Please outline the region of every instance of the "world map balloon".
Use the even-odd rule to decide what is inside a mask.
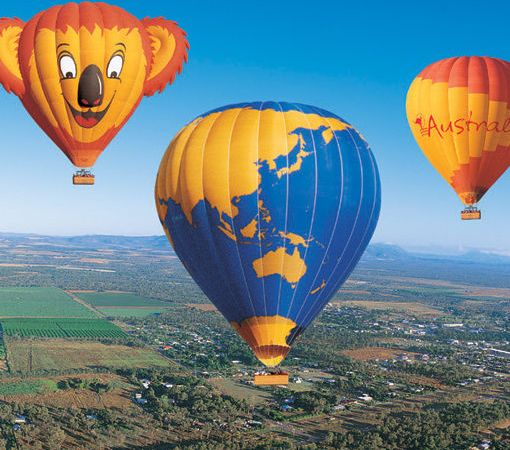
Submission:
[[[362,136],[348,123],[332,113],[307,105],[271,102],[258,102],[226,106],[201,115],[180,130],[170,144],[161,162],[155,188],[156,204],[160,220],[176,253],[194,279],[213,303],[251,347],[260,361],[269,367],[277,366],[288,353],[292,344],[324,307],[353,270],[371,238],[377,223],[380,209],[380,184],[377,166],[372,153]]]

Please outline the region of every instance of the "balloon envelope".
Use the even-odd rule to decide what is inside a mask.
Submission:
[[[200,287],[254,351],[259,360],[268,366],[276,366],[286,356],[294,340],[318,314],[353,270],[374,232],[380,209],[380,187],[377,166],[367,143],[353,127],[332,113],[310,106],[288,103],[260,102],[226,106],[198,117],[180,131],[169,145],[160,165],[155,192],[159,217],[176,253]]]
[[[510,162],[510,63],[499,59],[486,57],[456,57],[441,60],[425,68],[412,83],[408,92],[406,106],[409,125],[418,144],[430,162],[455,191],[465,205],[476,204],[507,168]]]
[[[25,23],[18,19],[0,18],[0,82],[7,91],[17,94],[24,106],[35,121],[77,167],[90,168],[101,153],[134,112],[144,95],[151,95],[172,81],[186,59],[188,45],[183,31],[173,22],[160,18],[139,20],[121,8],[103,3],[82,2],[54,6],[40,12]]]

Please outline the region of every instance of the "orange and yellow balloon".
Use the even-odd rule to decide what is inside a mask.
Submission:
[[[186,60],[188,45],[184,31],[173,22],[160,18],[147,18],[140,20],[118,7],[102,3],[83,2],[54,6],[37,14],[26,23],[18,19],[0,18],[0,82],[8,92],[14,92],[35,121],[77,167],[84,169],[92,166],[100,154],[130,117],[144,96],[163,90],[167,84],[172,82]]]
[[[505,171],[510,163],[510,64],[500,59],[485,57],[455,57],[441,60],[428,66],[415,78],[408,91],[406,105],[408,121],[416,141],[432,165],[451,186],[465,205],[472,208]]]

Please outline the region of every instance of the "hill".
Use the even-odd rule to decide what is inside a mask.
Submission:
[[[51,250],[55,251],[70,249],[95,251],[105,249],[121,251],[122,250],[159,250],[174,253],[164,235],[154,236],[91,235],[73,236],[56,236],[32,234],[0,233],[0,245],[15,246],[19,248],[26,247],[36,248],[40,250]],[[414,259],[436,259],[448,261],[465,261],[487,264],[510,264],[510,255],[479,249],[471,249],[455,254],[446,254],[436,251],[432,248],[428,252],[426,248],[419,252],[406,250],[398,245],[378,242],[369,245],[363,256],[362,260],[396,260],[400,261]]]

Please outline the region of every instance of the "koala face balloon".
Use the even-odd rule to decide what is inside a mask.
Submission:
[[[0,19],[0,82],[8,92],[15,93],[36,122],[77,167],[84,168],[91,167],[99,155],[129,118],[145,95],[152,95],[173,81],[187,59],[188,44],[185,33],[176,23],[160,18],[139,20],[121,8],[103,3],[70,3],[60,6],[55,6],[41,12],[25,23],[18,19]]]

